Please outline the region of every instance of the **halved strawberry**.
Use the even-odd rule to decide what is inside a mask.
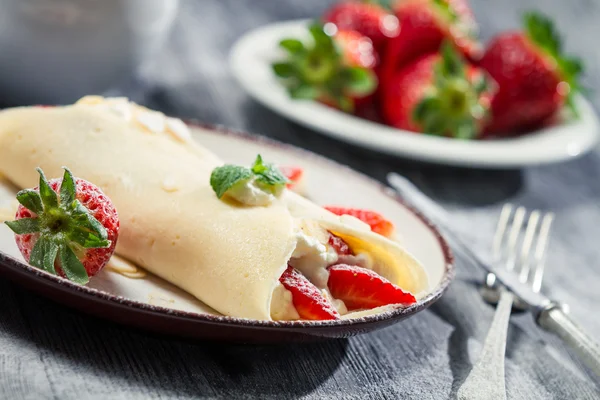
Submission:
[[[409,305],[415,303],[416,299],[412,294],[405,292],[397,286],[370,270],[361,267],[342,264],[338,264],[328,268],[329,274],[328,287],[333,297],[343,301],[348,310],[369,309],[391,304],[398,304]]]
[[[309,29],[312,39],[311,43],[306,43],[294,38],[283,39],[279,45],[288,53],[286,59],[272,65],[273,73],[281,79],[282,84],[286,87],[291,98],[300,99],[315,100],[346,112],[352,113],[359,107],[363,107],[366,98],[373,94],[377,85],[377,79],[373,69],[377,63],[377,57],[370,39],[355,31],[338,30],[334,25],[330,25],[331,30],[326,31],[323,25],[316,23],[311,25]]]
[[[390,238],[393,234],[395,229],[393,223],[378,213],[373,211],[361,209],[333,206],[325,206],[324,208],[337,215],[350,215],[368,224],[373,232],[377,233]]]
[[[281,284],[292,293],[292,302],[301,319],[310,320],[332,320],[339,319],[340,315],[335,308],[323,295],[320,290],[298,271],[289,265],[286,270],[279,279]]]

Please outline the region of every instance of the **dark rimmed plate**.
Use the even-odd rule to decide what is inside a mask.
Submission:
[[[304,321],[276,322],[252,320],[221,316],[187,294],[160,279],[150,276],[144,279],[131,279],[110,271],[104,271],[92,280],[89,287],[80,286],[32,267],[23,262],[8,228],[0,226],[0,274],[41,295],[73,308],[126,325],[182,337],[240,342],[277,342],[346,337],[386,327],[427,308],[441,297],[454,275],[453,258],[447,243],[436,228],[416,210],[402,202],[393,192],[377,182],[346,167],[312,153],[258,136],[214,126],[191,124],[196,139],[228,162],[248,165],[259,152],[268,159],[283,165],[299,165],[307,171],[307,192],[311,199],[320,204],[334,204],[374,209],[384,214],[396,224],[398,237],[405,247],[421,261],[429,275],[431,283],[430,292],[416,304],[407,308],[389,308],[380,313],[359,318],[334,321]],[[8,205],[14,197],[14,187],[0,183],[0,205]]]

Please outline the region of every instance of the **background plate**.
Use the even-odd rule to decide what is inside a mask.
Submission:
[[[386,126],[346,114],[312,101],[291,100],[282,85],[278,83],[270,67],[272,62],[284,56],[277,43],[284,37],[307,37],[306,20],[297,20],[267,25],[247,33],[236,42],[230,53],[230,65],[233,74],[244,89],[253,97],[267,107],[298,123],[335,138],[385,153],[438,163],[461,166],[493,168],[510,168],[563,161],[580,156],[594,147],[598,140],[600,132],[597,117],[591,105],[585,98],[578,96],[576,102],[581,118],[513,138],[478,141],[465,141],[419,134]]]

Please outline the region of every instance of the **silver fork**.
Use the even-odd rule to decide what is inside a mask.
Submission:
[[[531,285],[534,292],[540,292],[543,277],[547,244],[551,226],[554,217],[554,213],[543,213],[538,210],[531,211],[527,219],[527,210],[523,207],[514,208],[511,204],[505,204],[500,215],[492,247],[494,261],[497,266],[504,265],[506,269],[518,274],[520,281]],[[510,291],[499,288],[499,299],[494,317],[479,359],[458,391],[457,395],[459,400],[490,399],[506,399],[504,363],[505,356],[507,332],[511,313],[515,297]],[[493,285],[495,278],[489,275],[486,281],[486,285]]]

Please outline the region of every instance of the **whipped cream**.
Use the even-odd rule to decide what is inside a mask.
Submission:
[[[281,283],[278,283],[274,290],[271,302],[271,318],[274,320],[298,320],[300,317],[295,308],[292,301],[293,297],[291,292],[284,287]]]
[[[241,203],[251,206],[267,206],[277,199],[273,194],[267,192],[258,187],[254,178],[248,180],[238,183],[232,187],[227,191],[227,195],[235,199]]]
[[[130,101],[125,97],[121,97],[105,98],[101,96],[85,96],[76,102],[76,104],[89,106],[105,110],[129,123],[132,123],[146,132],[156,134],[167,134],[174,139],[183,143],[190,142],[192,139],[190,131],[186,124],[180,119],[169,117],[158,111],[154,111]]]
[[[289,262],[290,265],[297,269],[310,281],[317,287],[322,289],[327,287],[327,282],[329,277],[328,266],[337,262],[338,256],[334,248],[328,244],[329,234],[316,223],[311,223],[306,221],[302,221],[296,233],[296,246]]]

